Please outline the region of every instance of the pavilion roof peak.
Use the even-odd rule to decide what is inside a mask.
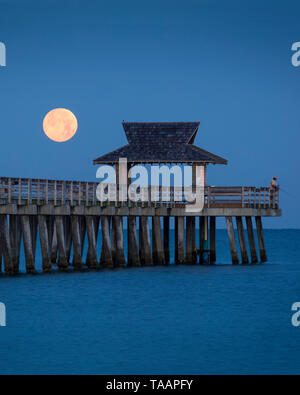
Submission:
[[[127,122],[123,121],[122,123],[128,142],[128,144],[107,154],[100,156],[92,162],[95,164],[117,164],[120,158],[126,158],[129,163],[191,163],[206,164],[210,163],[215,164],[227,164],[227,160],[202,149],[194,145],[194,141],[199,128],[200,122]]]
[[[200,124],[200,122],[129,122],[123,121],[122,123],[129,144],[171,144],[169,143],[178,144],[193,144],[196,135]]]

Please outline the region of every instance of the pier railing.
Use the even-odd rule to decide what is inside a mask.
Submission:
[[[102,202],[97,199],[97,188],[100,183],[94,182],[66,181],[56,180],[35,179],[17,178],[8,178],[4,177],[0,179],[0,204],[16,204],[20,205],[33,204],[41,205],[46,204],[63,205],[68,204],[72,205],[99,206],[115,205],[116,206],[123,205],[148,207],[150,205],[156,207],[173,207],[190,204],[186,197],[188,193],[195,191],[192,187],[183,189],[182,187],[154,187],[141,188],[137,191],[142,198],[136,201],[130,200],[130,192],[128,198],[121,202],[117,199],[109,202]],[[279,208],[279,189],[275,190],[265,187],[226,187],[206,186],[204,189],[204,197],[205,207],[210,208],[225,208],[229,207],[246,208]],[[122,185],[117,188],[114,184],[115,190],[115,196],[120,196]]]

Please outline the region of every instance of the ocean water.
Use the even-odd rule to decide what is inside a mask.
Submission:
[[[134,268],[78,273],[56,273],[48,275],[22,275],[15,277],[0,276],[0,301],[7,305],[7,327],[0,327],[0,374],[6,374],[238,374],[300,374],[300,327],[296,328],[291,325],[291,307],[294,302],[300,302],[300,230],[266,230],[265,235],[269,262],[263,265],[231,266],[226,231],[217,230],[217,264],[213,266],[175,266],[144,268]]]

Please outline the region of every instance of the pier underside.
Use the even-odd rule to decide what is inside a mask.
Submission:
[[[262,217],[275,217],[281,215],[281,210],[273,208],[205,208],[199,213],[191,213],[186,211],[185,207],[115,207],[56,205],[52,204],[42,205],[32,204],[20,205],[12,203],[0,205],[0,241],[1,271],[3,260],[4,272],[8,274],[15,274],[19,272],[21,242],[24,248],[27,273],[36,273],[36,245],[39,238],[44,272],[50,272],[56,267],[65,272],[71,267],[80,270],[86,267],[90,269],[136,266],[166,265],[170,263],[170,219],[174,217],[175,231],[175,246],[174,263],[179,264],[193,265],[206,263],[211,264],[217,261],[216,240],[216,217],[225,217],[229,243],[233,264],[247,264],[267,261],[262,222]],[[255,220],[258,244],[258,252],[256,246],[253,219]],[[127,227],[127,240],[124,239],[124,225],[126,217]],[[85,240],[88,246],[86,255],[82,252]],[[101,231],[102,236],[101,249],[97,241]],[[196,234],[196,225],[200,227],[198,241]]]

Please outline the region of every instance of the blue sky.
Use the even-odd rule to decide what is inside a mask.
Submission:
[[[237,185],[266,186],[274,175],[278,176],[282,187],[293,196],[282,193],[280,201],[285,215],[280,219],[265,221],[268,227],[299,227],[300,215],[296,198],[300,193],[297,177],[300,140],[300,69],[291,65],[291,44],[300,40],[300,1],[178,1],[174,0],[130,1],[32,1],[0,0],[0,42],[5,42],[7,49],[7,68],[0,68],[0,122],[1,144],[0,167],[2,176],[11,176],[91,180],[95,178],[96,169],[92,164],[93,159],[126,143],[121,121],[201,121],[196,144],[229,160],[229,166],[211,166],[208,170],[208,182],[212,185]],[[67,143],[53,143],[42,132],[42,121],[47,111],[57,107],[66,107],[75,113],[79,123],[79,129],[75,137]]]

